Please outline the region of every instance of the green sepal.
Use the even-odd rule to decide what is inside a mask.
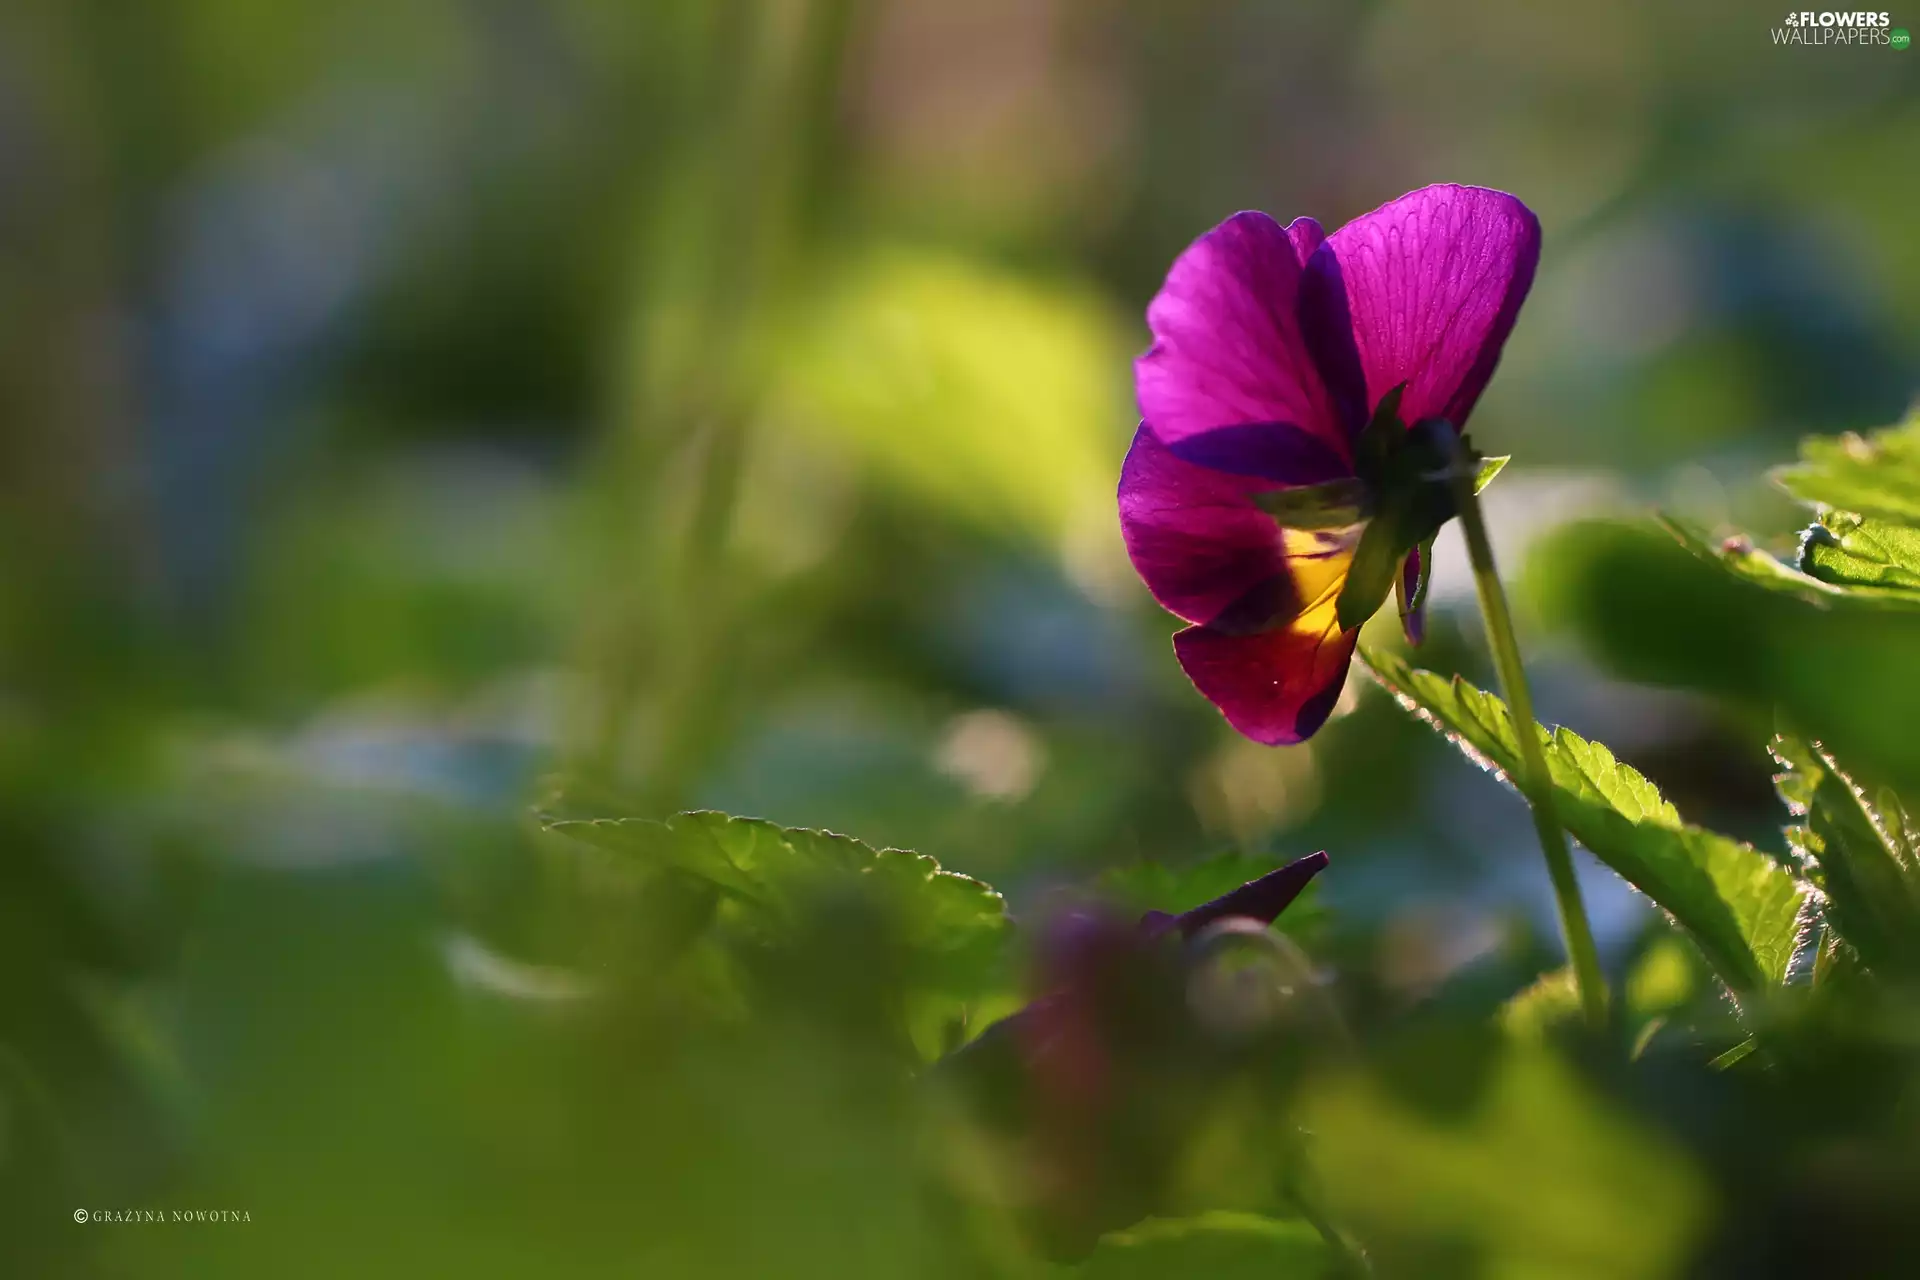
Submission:
[[[1378,483],[1388,474],[1394,459],[1401,451],[1408,432],[1398,416],[1399,406],[1406,384],[1402,383],[1385,393],[1369,422],[1356,439],[1354,455],[1356,473],[1368,482]]]
[[[1273,490],[1255,494],[1252,501],[1284,528],[1309,531],[1345,528],[1359,523],[1373,514],[1370,492],[1365,482],[1355,476],[1318,484]]]
[[[1480,457],[1474,481],[1473,491],[1476,495],[1482,492],[1504,468],[1510,460],[1511,455]]]
[[[1394,514],[1383,512],[1367,525],[1357,546],[1336,606],[1338,623],[1343,631],[1360,627],[1380,607],[1398,574],[1399,564],[1405,552]]]
[[[1452,426],[1439,419],[1424,420],[1412,430],[1400,428],[1398,438],[1382,453],[1374,449],[1392,431],[1380,425],[1390,403],[1397,406],[1398,396],[1390,392],[1356,451],[1360,473],[1376,495],[1377,512],[1363,532],[1337,604],[1338,623],[1344,631],[1359,627],[1378,609],[1399,578],[1401,562],[1408,553],[1431,542],[1443,524],[1457,513],[1451,474],[1456,446]]]

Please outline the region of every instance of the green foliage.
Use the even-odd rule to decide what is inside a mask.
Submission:
[[[1805,891],[1788,870],[1752,847],[1684,822],[1652,784],[1601,746],[1560,727],[1551,730],[1535,725],[1549,763],[1556,811],[1569,833],[1598,858],[1646,894],[1689,933],[1718,974],[1737,992],[1753,992],[1783,981],[1796,946]],[[1508,710],[1499,699],[1461,680],[1411,668],[1393,654],[1370,648],[1362,656],[1372,674],[1404,706],[1434,726],[1470,756],[1509,783],[1518,766],[1519,745]]]
[[[1777,470],[1774,478],[1787,491],[1803,502],[1920,526],[1920,412],[1898,425],[1877,431],[1864,438],[1851,432],[1837,438],[1809,437],[1800,443],[1800,462]]]
[[[1600,520],[1573,522],[1541,540],[1528,563],[1528,585],[1539,615],[1551,625],[1576,631],[1595,660],[1626,679],[1695,691],[1723,699],[1757,726],[1772,726],[1776,716],[1802,736],[1821,741],[1860,770],[1899,786],[1920,784],[1920,737],[1910,727],[1920,721],[1920,682],[1911,678],[1920,645],[1920,616],[1908,591],[1835,586],[1780,564],[1736,537],[1723,553],[1693,534],[1678,544],[1670,534],[1640,521]]]
[[[661,822],[641,818],[549,819],[543,824],[549,833],[619,855],[645,869],[670,872],[710,887],[722,897],[715,925],[757,949],[791,947],[823,917],[846,919],[849,908],[862,914],[876,927],[908,1001],[907,1029],[921,1056],[929,1058],[948,1048],[954,1027],[977,1026],[981,1014],[998,1008],[1007,983],[1010,928],[1003,898],[979,880],[942,870],[933,858],[897,849],[876,850],[853,838],[831,832],[783,828],[765,821],[692,811]]]
[[[1124,364],[1127,340],[1103,302],[1074,290],[1014,276],[950,255],[896,247],[871,251],[823,276],[828,286],[796,313],[780,347],[771,392],[773,419],[794,425],[905,493],[988,529],[1054,543],[1109,502],[1116,425],[1126,416],[1111,370]]]
[[[1500,1011],[1500,1025],[1510,1035],[1519,1039],[1536,1042],[1544,1041],[1553,1030],[1578,1023],[1582,1011],[1574,972],[1569,966],[1546,973],[1503,1005]]]
[[[1920,529],[1862,517],[1844,511],[1828,511],[1804,534],[1799,565],[1808,575],[1836,586],[1896,589],[1915,601],[1920,603]]]
[[[1306,1107],[1332,1210],[1354,1225],[1387,1274],[1591,1277],[1674,1275],[1707,1209],[1705,1189],[1691,1165],[1658,1136],[1610,1112],[1552,1053],[1537,1045],[1514,1041],[1489,1058],[1474,1105],[1456,1114],[1435,1115],[1360,1072],[1348,1072],[1323,1080]]]
[[[1915,848],[1905,811],[1891,791],[1873,799],[1820,747],[1783,735],[1774,740],[1772,751],[1784,770],[1775,780],[1782,799],[1802,824],[1788,828],[1788,836],[1825,898],[1824,917],[1828,927],[1870,970],[1887,976],[1920,977],[1920,851]]]
[[[1211,1280],[1315,1280],[1328,1275],[1335,1256],[1315,1230],[1304,1222],[1279,1221],[1247,1213],[1215,1211],[1187,1219],[1149,1219],[1132,1228],[1106,1236],[1090,1259],[1072,1273],[1084,1280],[1172,1280],[1176,1277],[1203,1276]]]
[[[1760,710],[1775,710],[1808,739],[1782,734],[1772,748],[1784,768],[1775,782],[1799,823],[1787,835],[1819,900],[1827,934],[1814,970],[1817,980],[1853,962],[1884,976],[1920,972],[1920,914],[1903,806],[1890,789],[1871,797],[1835,760],[1841,754],[1875,774],[1909,782],[1920,776],[1910,725],[1915,684],[1908,675],[1920,638],[1910,616],[1920,599],[1920,422],[1919,418],[1869,437],[1810,438],[1801,445],[1801,463],[1777,471],[1774,478],[1793,496],[1823,508],[1802,535],[1798,563],[1791,567],[1738,536],[1715,543],[1701,531],[1671,518],[1663,522],[1695,560],[1715,567],[1720,576],[1696,576],[1622,528],[1585,527],[1585,548],[1575,553],[1571,534],[1546,556],[1566,566],[1584,564],[1569,577],[1611,590],[1610,608],[1578,615],[1590,638],[1634,673],[1733,695]],[[1637,611],[1671,618],[1673,625],[1629,638],[1620,621]],[[1589,588],[1562,584],[1561,601]]]
[[[1794,567],[1757,548],[1745,537],[1731,537],[1715,543],[1705,532],[1681,519],[1662,515],[1658,521],[1689,552],[1697,558],[1719,566],[1735,578],[1821,606],[1835,601],[1892,608],[1920,608],[1920,594],[1903,590],[1889,591],[1857,578],[1817,576],[1806,566]]]
[[[1511,459],[1511,455],[1482,456],[1475,474],[1473,490],[1476,495],[1484,491],[1504,469]]]

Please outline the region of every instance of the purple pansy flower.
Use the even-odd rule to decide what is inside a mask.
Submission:
[[[1201,237],[1177,259],[1147,313],[1154,343],[1135,365],[1140,424],[1123,468],[1118,495],[1123,534],[1135,567],[1158,602],[1190,624],[1173,639],[1178,660],[1199,690],[1246,736],[1271,746],[1301,742],[1325,723],[1344,682],[1360,622],[1396,587],[1410,640],[1419,642],[1431,535],[1452,512],[1448,487],[1430,483],[1489,379],[1533,278],[1541,239],[1537,219],[1516,197],[1484,188],[1440,184],[1409,193],[1327,235],[1311,217],[1283,227],[1263,213],[1242,211]]]

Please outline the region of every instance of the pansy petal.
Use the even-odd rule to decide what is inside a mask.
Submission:
[[[1422,573],[1422,548],[1416,547],[1409,551],[1402,564],[1400,582],[1398,586],[1398,598],[1404,602],[1414,602],[1411,608],[1403,607],[1401,618],[1404,634],[1410,645],[1419,646],[1425,639],[1425,616],[1427,603],[1420,590]]]
[[[1232,726],[1247,737],[1267,745],[1291,745],[1305,740],[1325,723],[1339,697],[1359,631],[1341,632],[1333,621],[1320,627],[1295,626],[1249,635],[1229,635],[1204,627],[1192,627],[1174,636],[1175,651],[1184,669],[1199,691],[1218,707]]]
[[[1270,516],[1253,505],[1251,495],[1292,484],[1315,484],[1340,477],[1343,467],[1318,440],[1281,426],[1231,428],[1188,438],[1181,451],[1211,463],[1203,466],[1178,455],[1144,425],[1138,431],[1122,470],[1118,499],[1123,536],[1134,565],[1155,599],[1180,618],[1230,632],[1264,629],[1297,613],[1302,605],[1289,570],[1284,536]]]
[[[1532,283],[1540,247],[1540,225],[1530,210],[1512,195],[1483,188],[1439,184],[1415,191],[1352,221],[1332,234],[1309,268],[1316,277],[1330,271],[1345,285],[1343,290],[1306,289],[1312,328],[1338,329],[1339,318],[1315,310],[1344,303],[1368,406],[1375,406],[1391,388],[1406,383],[1400,414],[1407,423],[1434,416],[1462,426],[1491,376],[1518,311]],[[1328,367],[1325,377],[1337,386],[1344,380],[1339,369]]]
[[[1315,218],[1303,216],[1295,219],[1285,229],[1289,241],[1294,249],[1297,260],[1304,269],[1313,254],[1325,241],[1327,237],[1322,225]]]
[[[1328,865],[1328,856],[1324,850],[1305,856],[1178,916],[1164,916],[1168,927],[1177,927],[1184,937],[1192,938],[1222,920],[1237,918],[1254,920],[1269,925],[1300,895],[1315,876]]]
[[[1166,444],[1176,447],[1193,435],[1246,424],[1285,423],[1319,437],[1343,457],[1351,456],[1347,437],[1300,330],[1301,247],[1320,235],[1319,226],[1305,219],[1285,229],[1265,214],[1243,211],[1202,236],[1177,259],[1147,313],[1154,344],[1136,363],[1136,386],[1141,414]]]

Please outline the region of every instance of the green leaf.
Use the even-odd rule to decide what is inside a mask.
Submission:
[[[831,902],[856,895],[879,912],[908,972],[898,975],[919,998],[908,1019],[915,1046],[929,1059],[948,1047],[940,1039],[955,1019],[974,1027],[986,1025],[987,1002],[1006,1003],[1007,952],[1012,933],[1003,898],[982,881],[943,870],[932,857],[896,849],[877,850],[853,838],[825,831],[783,828],[767,821],[694,811],[661,822],[642,818],[542,819],[550,833],[625,856],[650,869],[670,869],[719,891],[724,900],[719,923],[758,946],[792,944]]]
[[[1920,851],[1914,847],[1904,809],[1889,791],[1873,802],[1822,747],[1781,734],[1771,746],[1783,769],[1775,784],[1790,812],[1804,823],[1787,829],[1787,836],[1825,897],[1824,922],[1871,970],[1920,975]]]
[[[1757,548],[1745,536],[1734,536],[1716,541],[1699,528],[1668,514],[1657,516],[1660,525],[1694,556],[1723,568],[1733,577],[1822,606],[1840,600],[1877,607],[1920,610],[1920,592],[1901,589],[1888,589],[1864,582],[1847,580],[1837,576],[1816,576],[1802,568],[1791,566]]]
[[[1548,758],[1556,810],[1567,831],[1593,854],[1657,903],[1692,937],[1716,972],[1735,992],[1750,992],[1783,980],[1795,950],[1806,889],[1787,869],[1751,846],[1685,823],[1648,780],[1602,747],[1564,729],[1535,726]],[[1509,784],[1518,766],[1519,746],[1511,716],[1501,700],[1461,680],[1411,668],[1397,656],[1368,647],[1361,656],[1371,673],[1402,705],[1444,733],[1467,754]]]
[[[1053,546],[1111,504],[1111,425],[1125,417],[1124,396],[1111,372],[1125,362],[1130,335],[1106,298],[1091,289],[1048,283],[991,265],[984,258],[902,245],[865,250],[817,274],[819,289],[790,309],[785,328],[769,338],[768,414],[843,466],[851,464],[931,511],[965,520],[999,537],[1022,536]],[[772,514],[748,507],[741,514],[746,522]]]
[[[678,814],[665,822],[634,818],[548,820],[542,824],[552,833],[674,868],[703,880],[773,923],[790,917],[811,892],[832,887],[834,882],[853,876],[882,887],[889,903],[902,909],[917,942],[956,950],[998,935],[1008,927],[1003,897],[978,879],[942,870],[934,858],[898,849],[874,849],[853,838],[832,832],[783,828],[766,821],[701,811]]]
[[[1476,473],[1474,483],[1474,494],[1480,494],[1505,467],[1511,459],[1511,455],[1481,457]]]
[[[1845,587],[1870,587],[1920,593],[1920,529],[1857,516],[1849,512],[1829,511],[1804,533],[1800,558],[1800,570],[1821,581]]]
[[[1246,1213],[1215,1211],[1184,1219],[1149,1219],[1130,1228],[1104,1237],[1093,1255],[1072,1273],[1087,1280],[1158,1280],[1178,1276],[1207,1277],[1211,1280],[1315,1280],[1328,1274],[1336,1256],[1312,1227],[1300,1221],[1280,1221]]]
[[[1864,438],[1851,432],[1838,437],[1812,437],[1801,441],[1799,463],[1775,470],[1773,479],[1795,497],[1807,502],[1920,526],[1920,412],[1914,412],[1902,424],[1875,432]]]
[[[1546,625],[1577,633],[1587,653],[1604,669],[1635,683],[1686,688],[1726,700],[1767,724],[1777,715],[1795,731],[1819,740],[1854,768],[1920,796],[1920,680],[1914,679],[1914,655],[1920,652],[1920,615],[1911,592],[1837,587],[1800,575],[1814,589],[1781,590],[1729,573],[1688,553],[1671,537],[1634,522],[1582,521],[1543,536],[1528,558],[1525,586]]]
[[[1544,1042],[1556,1028],[1579,1025],[1582,1013],[1580,998],[1573,970],[1569,967],[1547,972],[1504,1004],[1499,1011],[1499,1024],[1510,1036],[1533,1042]]]
[[[1357,478],[1343,478],[1319,484],[1265,491],[1254,495],[1254,504],[1272,516],[1281,527],[1300,530],[1342,529],[1359,523],[1372,513],[1368,486]]]

